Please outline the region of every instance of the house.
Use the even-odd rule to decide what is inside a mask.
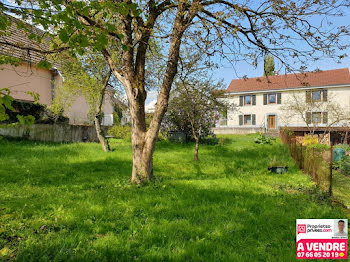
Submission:
[[[315,111],[311,109],[300,113],[286,111],[286,104],[296,101],[296,97],[299,97],[301,105],[306,105],[311,102],[318,105],[319,109],[331,99],[341,107],[342,110],[350,112],[350,76],[348,68],[340,69],[296,74],[276,75],[272,76],[243,79],[236,79],[232,80],[224,95],[224,99],[233,106],[229,106],[227,113],[227,119],[222,119],[214,130],[215,133],[246,133],[263,132],[276,130],[283,126],[287,126],[296,131],[307,131],[309,127],[313,127],[319,130],[325,129],[333,121],[326,111],[320,109]],[[339,128],[344,127],[346,123],[340,121],[335,126]]]
[[[157,102],[157,100],[154,100],[152,101],[145,106],[145,112],[149,114],[153,114],[155,111],[156,106]]]
[[[0,65],[0,88],[6,88],[10,89],[11,95],[15,100],[24,102],[33,103],[34,99],[30,93],[39,94],[39,103],[45,105],[50,106],[55,96],[55,89],[64,81],[59,71],[59,66],[55,65],[50,69],[38,67],[38,63],[46,58],[42,53],[34,50],[41,50],[45,51],[49,50],[49,38],[43,37],[43,41],[39,45],[36,41],[28,39],[28,35],[32,30],[38,35],[43,36],[45,31],[43,31],[19,20],[13,17],[7,16],[12,20],[12,24],[5,34],[0,34],[0,55],[10,56],[21,59],[20,65],[16,66],[9,64]],[[65,113],[68,118],[70,124],[75,125],[92,124],[88,116],[89,107],[84,96],[78,96]],[[113,90],[108,90],[105,95],[103,106],[104,116],[103,125],[112,125],[114,108],[113,99],[114,94]],[[15,23],[22,23],[29,33],[17,27]],[[22,46],[18,49],[16,46]]]

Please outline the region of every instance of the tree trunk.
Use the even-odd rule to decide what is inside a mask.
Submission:
[[[150,34],[155,20],[149,23],[150,28],[144,31],[144,36],[140,42],[138,49],[130,48],[123,52],[123,69],[119,71],[107,49],[103,49],[103,53],[114,74],[123,85],[125,89],[128,100],[129,107],[132,125],[132,138],[133,166],[131,179],[131,183],[136,184],[143,184],[147,183],[153,179],[153,153],[161,122],[168,106],[169,95],[174,78],[177,72],[177,68],[180,52],[181,39],[184,32],[194,17],[196,8],[192,8],[186,20],[184,16],[184,10],[185,6],[182,1],[178,9],[172,32],[166,68],[160,92],[158,96],[156,107],[148,132],[146,128],[145,113],[145,102],[147,93],[144,87],[145,81],[145,69],[146,53]],[[125,45],[131,47],[134,45],[132,39],[133,34],[132,29],[132,17],[124,15],[121,30],[125,36],[121,42]],[[136,61],[134,62],[135,55],[134,50],[137,50]]]
[[[195,153],[194,157],[195,161],[198,161],[198,157],[199,145],[199,139],[195,139],[196,143],[195,149]]]
[[[101,117],[97,116],[95,116],[95,120],[94,118],[96,133],[103,150],[106,152],[110,151],[110,148],[109,144],[108,139],[106,139],[103,131],[101,127]]]
[[[149,182],[154,179],[153,170],[153,152],[151,152],[144,147],[143,148],[135,147],[133,145],[133,166],[132,170],[131,183],[136,184],[145,184]]]
[[[97,106],[94,120],[95,124],[96,133],[102,147],[105,152],[106,152],[110,151],[110,147],[109,144],[108,139],[105,138],[105,136],[104,132],[101,127],[102,119],[102,108],[105,94],[106,90],[112,71],[110,70],[104,80],[103,85],[100,91],[100,100]]]
[[[156,138],[156,136],[147,136],[147,131],[145,117],[144,106],[144,102],[145,98],[143,93],[139,93],[134,96],[136,98],[132,103],[131,107],[132,131],[132,140],[133,162],[133,166],[131,179],[131,183],[136,184],[144,184],[150,182],[154,178],[153,173],[153,154]]]

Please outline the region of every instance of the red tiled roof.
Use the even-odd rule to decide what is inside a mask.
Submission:
[[[350,84],[350,76],[348,67],[341,69],[303,73],[296,74],[278,75],[266,77],[251,78],[245,79],[236,79],[232,80],[226,92],[246,92],[255,91],[287,89],[292,88],[315,87],[328,86],[333,85],[337,85]]]

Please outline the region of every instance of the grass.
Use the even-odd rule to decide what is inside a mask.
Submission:
[[[211,261],[295,261],[295,218],[338,218],[346,216],[339,207],[332,206],[325,194],[319,192],[310,179],[296,168],[285,146],[279,142],[272,145],[258,145],[253,143],[254,135],[242,136],[229,136],[222,139],[220,145],[205,145],[200,148],[198,164],[193,159],[194,144],[172,144],[165,141],[157,144],[154,157],[154,172],[157,178],[156,183],[140,188],[129,184],[132,157],[130,143],[116,140],[111,143],[115,152],[103,153],[98,144],[60,144],[2,140],[0,146],[0,259],[15,259],[19,261]],[[288,174],[274,175],[267,172],[268,163],[275,156],[289,162],[291,167]]]
[[[350,177],[343,174],[339,172],[334,172],[333,175],[333,193],[335,198],[340,200],[342,202],[348,207],[350,207]]]

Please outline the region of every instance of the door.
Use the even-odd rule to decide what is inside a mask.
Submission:
[[[271,129],[275,129],[276,127],[276,116],[274,115],[269,115],[268,118],[268,128]]]

